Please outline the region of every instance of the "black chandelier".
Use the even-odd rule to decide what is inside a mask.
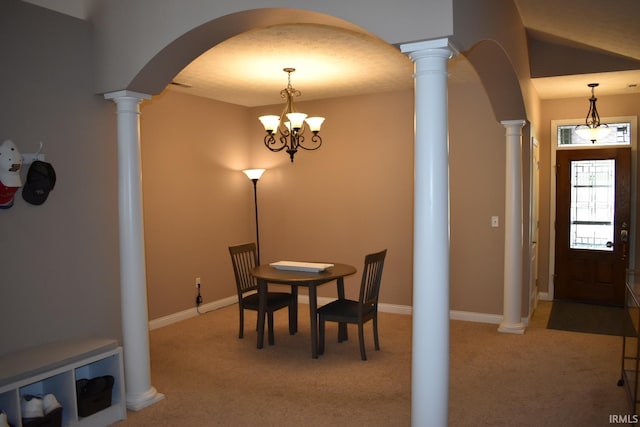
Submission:
[[[307,114],[296,112],[293,103],[293,97],[302,95],[300,91],[293,88],[291,84],[291,73],[295,71],[295,68],[285,68],[282,70],[288,73],[288,86],[279,93],[286,102],[285,108],[280,116],[272,115],[267,115],[258,117],[267,133],[264,138],[264,143],[267,148],[275,153],[285,149],[289,155],[292,163],[299,148],[307,150],[316,150],[321,146],[322,142],[319,132],[322,124],[325,119],[322,117],[307,117]],[[306,146],[304,133],[305,131],[305,121],[312,133],[311,139],[311,144]]]
[[[576,126],[575,130],[578,135],[584,139],[589,140],[593,143],[595,143],[597,139],[601,138],[609,132],[608,125],[601,122],[596,105],[597,98],[595,96],[595,87],[600,85],[597,83],[591,83],[587,85],[591,88],[591,98],[589,99],[590,105],[587,115],[585,119],[585,124],[581,124]]]

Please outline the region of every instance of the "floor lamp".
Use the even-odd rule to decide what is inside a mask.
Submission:
[[[243,171],[247,176],[253,183],[254,189],[254,197],[255,215],[256,237],[257,256],[258,266],[260,263],[260,251],[259,236],[258,215],[257,192],[257,183],[260,178],[265,171],[265,169],[247,169]]]

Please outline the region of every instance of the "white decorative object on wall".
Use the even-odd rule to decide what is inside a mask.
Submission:
[[[22,154],[23,160],[23,165],[28,165],[32,163],[37,160],[41,161],[45,161],[45,155],[46,154],[42,153],[43,147],[43,142],[40,142],[40,145],[38,151],[34,153],[24,153]]]

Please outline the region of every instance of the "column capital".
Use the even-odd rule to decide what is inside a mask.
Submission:
[[[499,122],[503,125],[508,128],[511,127],[517,127],[521,128],[526,124],[526,120],[519,119],[517,120],[506,120]]]
[[[126,98],[133,98],[137,99],[141,101],[144,100],[148,100],[152,98],[152,96],[147,94],[142,93],[128,90],[118,90],[120,91],[109,92],[104,94],[104,98],[114,100],[116,103],[119,99]]]
[[[443,38],[439,39],[427,40],[408,43],[400,45],[400,49],[402,53],[406,53],[413,57],[421,53],[429,55],[446,55],[448,59],[459,54],[458,49],[454,47],[449,38]]]

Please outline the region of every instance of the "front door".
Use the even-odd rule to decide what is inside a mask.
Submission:
[[[556,214],[555,271],[554,278],[555,298],[601,304],[624,305],[625,270],[628,266],[630,213],[630,148],[602,148],[604,149],[557,150]]]

